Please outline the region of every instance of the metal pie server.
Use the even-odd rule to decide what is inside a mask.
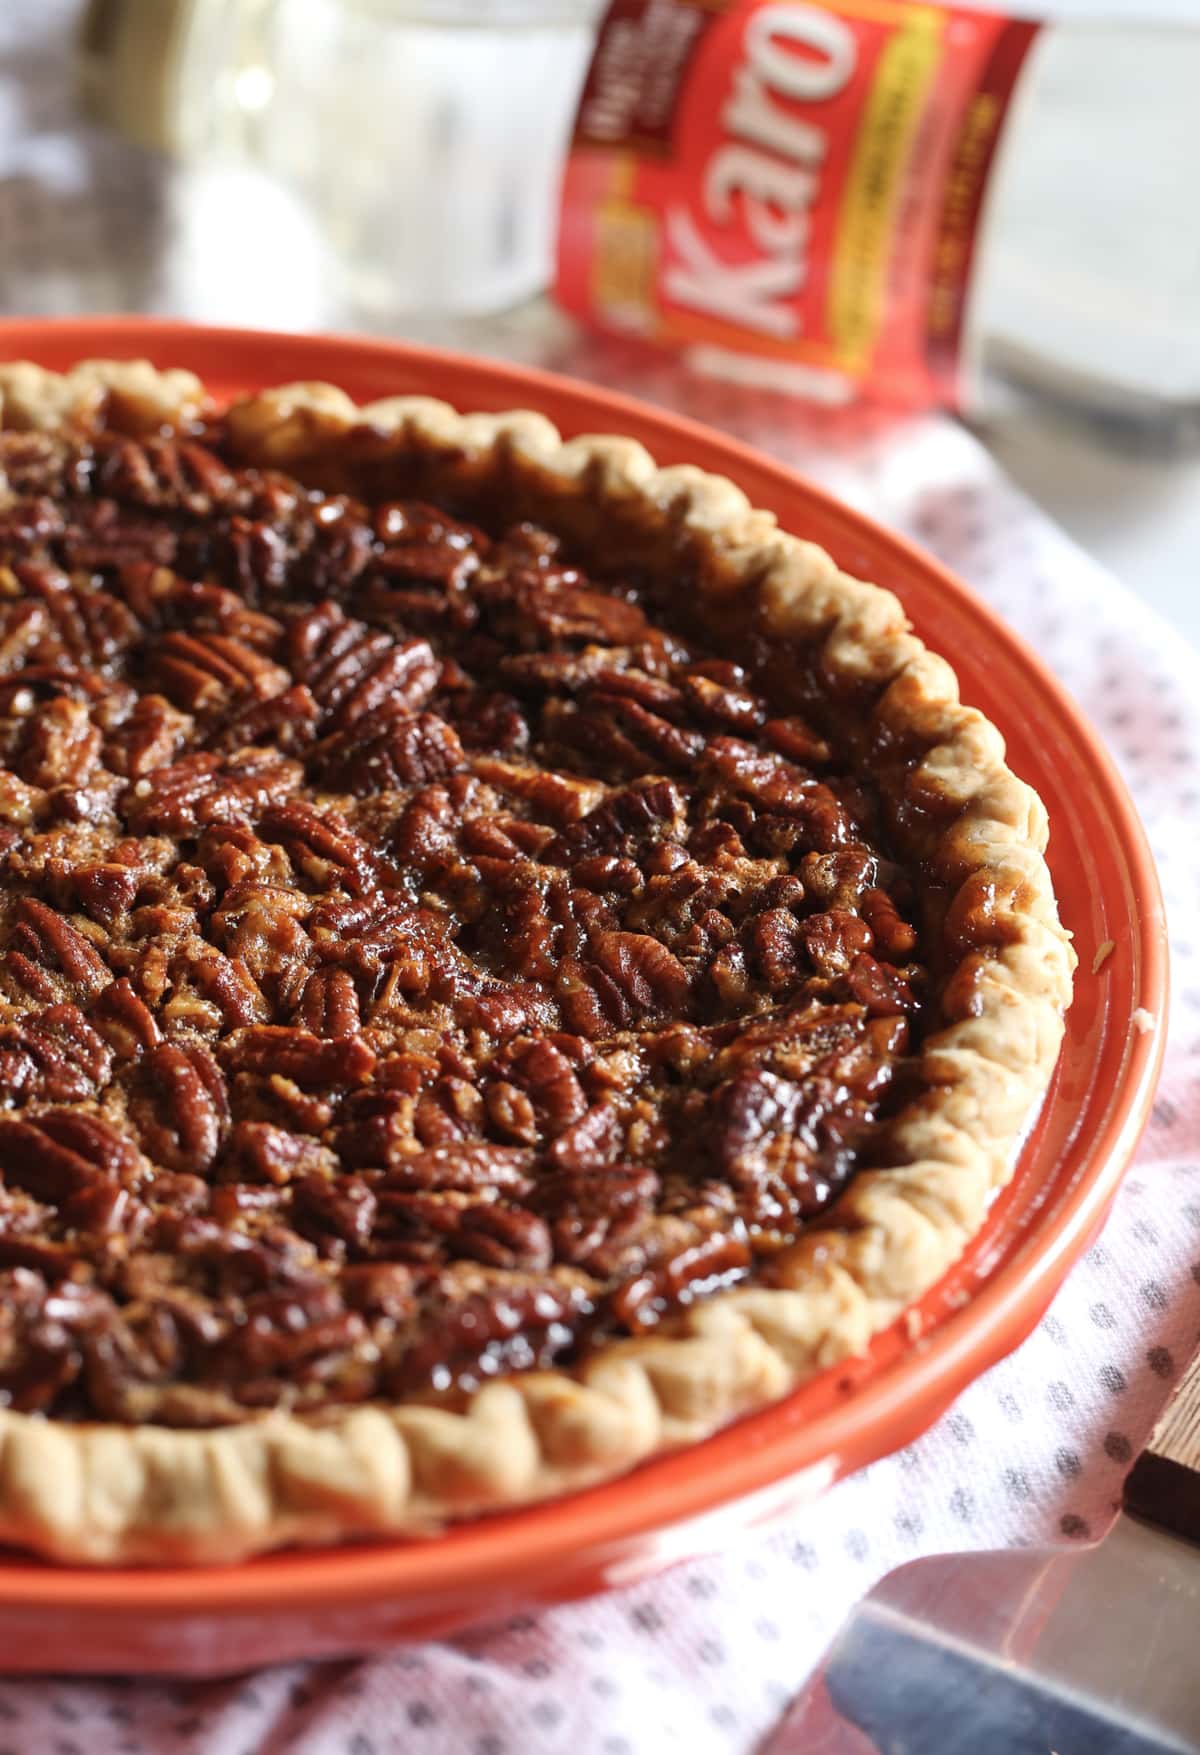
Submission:
[[[1200,1433],[1200,1353],[1124,1483],[1122,1512],[1103,1541],[1086,1547],[965,1554],[920,1559],[889,1574],[854,1612],[808,1685],[761,1747],[759,1755],[1197,1755],[1200,1750],[1200,1547]]]

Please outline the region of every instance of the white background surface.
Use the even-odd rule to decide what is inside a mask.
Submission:
[[[1086,549],[1157,609],[1194,644],[1200,644],[1200,456],[1157,456],[1148,450],[1118,449],[1110,439],[1091,435],[1043,410],[1016,414],[981,435],[1006,472]],[[1012,10],[1043,17],[1081,18],[1110,17],[1200,23],[1200,0],[1046,0],[1036,7],[1016,6]],[[1195,215],[1179,215],[1180,225],[1195,225]]]
[[[1184,456],[1172,458],[1114,448],[1113,444],[1071,428],[1051,415],[1025,413],[981,435],[1005,471],[1093,556],[1163,615],[1194,645],[1200,645],[1200,458]]]

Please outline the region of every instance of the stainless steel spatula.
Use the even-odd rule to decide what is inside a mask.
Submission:
[[[1122,1512],[1105,1540],[1087,1547],[965,1554],[924,1559],[895,1570],[874,1589],[845,1625],[817,1674],[764,1745],[760,1755],[1196,1755],[1200,1750],[1200,1546],[1200,1437],[1200,1358],[1198,1354],[1125,1483]]]

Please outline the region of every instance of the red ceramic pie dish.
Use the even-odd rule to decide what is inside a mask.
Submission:
[[[467,1523],[438,1538],[272,1555],[234,1568],[99,1571],[47,1565],[15,1555],[0,1561],[0,1662],[5,1670],[207,1674],[289,1658],[360,1651],[401,1638],[432,1636],[533,1603],[578,1596],[645,1576],[672,1560],[718,1547],[727,1533],[810,1498],[847,1473],[914,1439],[973,1378],[1011,1350],[1037,1322],[1070,1266],[1096,1233],[1145,1124],[1163,1051],[1167,978],[1166,928],[1156,874],[1134,807],[1096,735],[1041,662],[962,584],[925,554],[762,455],[697,424],[579,383],[504,364],[377,342],[275,335],[133,319],[0,323],[0,358],[28,358],[59,370],[84,357],[140,357],[197,371],[218,399],[289,380],[328,379],[361,401],[404,392],[434,395],[465,409],[537,408],[568,434],[613,431],[637,437],[662,464],[688,462],[730,477],[787,529],[825,545],[847,571],[896,591],[925,642],[954,659],[964,695],[1005,732],[1011,768],[1041,793],[1053,824],[1049,859],[1064,921],[1074,934],[1080,965],[1060,1066],[1012,1181],[962,1262],[898,1324],[877,1337],[867,1357],[819,1376],[782,1402],[677,1455],[649,1463],[622,1479],[550,1504]],[[1094,953],[1111,940],[1113,951],[1094,972]]]

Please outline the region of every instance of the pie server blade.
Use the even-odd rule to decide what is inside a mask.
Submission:
[[[1200,1416],[1200,1354],[1124,1483],[1124,1510],[1103,1542],[1081,1548],[1025,1550],[932,1557],[903,1566],[883,1579],[847,1622],[817,1672],[761,1747],[760,1755],[1196,1755],[1200,1750],[1200,1548]]]

